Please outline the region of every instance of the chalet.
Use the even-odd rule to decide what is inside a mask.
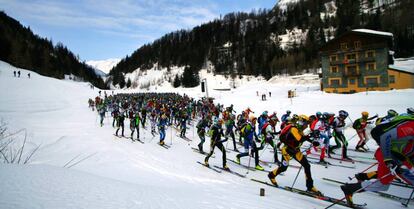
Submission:
[[[357,29],[349,31],[330,41],[324,46],[320,50],[322,66],[322,80],[321,82],[322,90],[329,93],[353,93],[371,90],[386,90],[395,89],[414,88],[414,73],[412,69],[403,68],[393,65],[394,61],[390,52],[393,42],[393,33],[363,29]]]

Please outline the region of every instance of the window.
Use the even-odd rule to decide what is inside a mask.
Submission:
[[[366,70],[373,70],[371,71],[376,70],[376,63],[374,62],[370,63],[367,63],[366,66]]]
[[[370,50],[372,51],[368,51],[367,50],[366,55],[367,58],[371,58],[375,57],[375,51]]]
[[[378,78],[366,78],[366,83],[368,87],[373,87],[378,86]]]
[[[331,73],[338,73],[338,67],[336,66],[330,66],[330,69]]]
[[[356,81],[354,78],[351,78],[349,81],[350,86],[351,85],[354,85]]]
[[[330,81],[330,85],[336,87],[338,87],[340,84],[340,79],[331,79]]]
[[[347,60],[355,60],[356,58],[356,54],[354,53],[350,54],[347,54],[346,57]]]
[[[395,76],[394,75],[390,75],[389,78],[389,83],[395,83]]]
[[[330,61],[333,62],[338,60],[338,56],[336,55],[331,55],[330,57]]]
[[[357,66],[355,65],[346,65],[346,70],[345,75],[350,76],[357,76],[359,75]]]
[[[347,43],[342,43],[340,44],[341,50],[347,50],[348,48],[348,47]]]
[[[360,49],[361,47],[361,42],[359,41],[355,41],[354,44],[355,49]]]

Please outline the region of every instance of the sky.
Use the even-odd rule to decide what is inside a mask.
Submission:
[[[34,33],[53,41],[54,44],[61,42],[84,61],[114,58],[122,58],[130,54],[144,44],[152,42],[167,33],[182,29],[189,29],[217,18],[228,13],[241,11],[246,12],[261,8],[270,9],[276,4],[277,0],[115,0],[0,0],[0,9],[25,26],[29,26]]]

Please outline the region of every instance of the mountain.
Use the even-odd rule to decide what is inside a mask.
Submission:
[[[32,69],[33,71],[45,76],[61,79],[66,78],[64,76],[73,78],[74,80],[87,81],[99,88],[107,88],[101,77],[96,74],[93,68],[82,62],[80,62],[78,57],[70,51],[61,43],[53,45],[52,41],[34,34],[29,27],[25,27],[16,20],[10,17],[5,13],[0,10],[0,60],[5,61],[15,66],[28,69]]]
[[[396,57],[405,57],[414,55],[414,38],[411,34],[414,24],[410,21],[413,17],[414,1],[404,0],[379,5],[373,4],[366,0],[345,1],[323,0],[283,0],[270,10],[262,9],[248,13],[235,12],[196,27],[191,30],[182,30],[169,33],[156,40],[152,43],[146,44],[124,58],[111,70],[109,81],[122,88],[126,86],[127,81],[125,75],[138,70],[142,72],[149,69],[170,69],[176,67],[185,67],[181,84],[185,86],[194,86],[194,80],[198,83],[197,77],[200,70],[205,69],[211,64],[213,73],[226,75],[232,78],[243,75],[263,76],[267,79],[279,74],[300,74],[304,72],[314,72],[320,67],[319,50],[326,42],[348,30],[362,28],[392,32],[395,39],[394,49]]]
[[[105,74],[108,74],[112,68],[118,64],[120,60],[121,59],[115,58],[110,58],[112,59],[100,60],[94,60],[86,61],[86,65],[87,64],[100,71]]]

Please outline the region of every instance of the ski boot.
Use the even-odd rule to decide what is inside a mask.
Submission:
[[[258,165],[256,165],[255,168],[257,170],[263,171],[264,169],[262,166]]]
[[[159,141],[161,142],[158,144],[163,145],[165,144],[164,141]]]
[[[204,164],[206,167],[209,167],[208,159],[205,159]]]
[[[350,207],[353,207],[354,205],[352,200],[353,194],[359,190],[361,191],[358,192],[362,192],[364,190],[361,190],[362,187],[361,183],[353,183],[349,184],[345,184],[340,186],[342,191],[344,192],[345,196],[347,202]]]
[[[236,156],[236,163],[240,165],[241,164],[240,161],[240,157]]]
[[[200,144],[198,144],[198,146],[200,153],[204,153],[203,148],[204,147]]]
[[[275,179],[276,176],[274,175],[273,171],[268,173],[268,177],[272,184],[276,186],[277,188],[278,186],[278,185]]]
[[[317,188],[313,186],[313,187],[309,189],[308,187],[307,192],[314,194],[318,196],[323,196],[323,194],[317,189],[315,189]]]
[[[323,159],[320,159],[319,164],[323,165],[327,165],[329,163]]]
[[[228,170],[229,171],[230,170],[228,166],[226,165],[224,165],[223,168],[224,170]]]

